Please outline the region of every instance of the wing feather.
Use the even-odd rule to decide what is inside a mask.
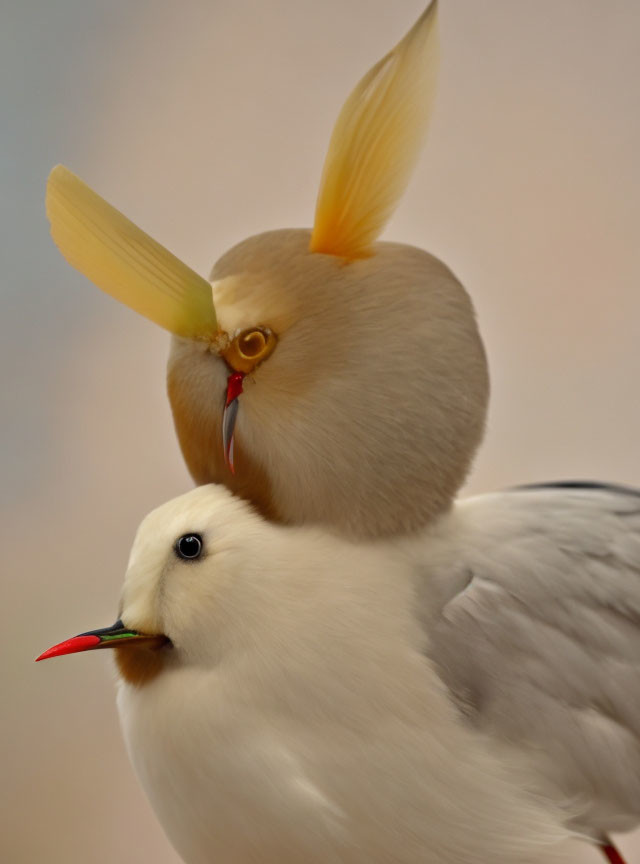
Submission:
[[[629,830],[640,820],[640,492],[622,487],[572,483],[523,488],[461,501],[434,529],[424,544],[424,612],[431,653],[460,707],[474,724],[533,755],[534,768],[559,795],[582,801],[586,808],[579,827],[597,837],[607,832]]]

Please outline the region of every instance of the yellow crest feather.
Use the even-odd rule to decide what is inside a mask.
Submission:
[[[47,185],[46,210],[51,227],[51,235],[65,259],[106,293],[173,333],[184,337],[210,340],[216,335],[217,325],[210,284],[145,233],[93,191],[87,185],[64,166],[58,165],[50,173]]]
[[[366,257],[372,253],[372,246],[390,217],[405,189],[417,159],[426,129],[434,96],[438,60],[437,27],[437,0],[433,1],[402,41],[371,69],[358,84],[344,104],[333,131],[322,175],[310,250],[350,258]]]

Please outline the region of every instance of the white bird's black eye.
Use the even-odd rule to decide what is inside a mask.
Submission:
[[[189,560],[193,560],[199,558],[203,549],[203,545],[201,536],[197,534],[187,534],[180,537],[175,544],[175,551],[179,558]]]

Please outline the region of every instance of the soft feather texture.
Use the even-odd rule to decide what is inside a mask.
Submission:
[[[213,341],[218,331],[210,284],[145,233],[109,204],[64,166],[58,165],[51,172],[47,184],[46,207],[53,239],[67,261],[108,294],[173,333],[193,339]]]
[[[401,244],[379,243],[374,257],[343,264],[338,258],[308,252],[309,231],[283,230],[250,237],[224,255],[212,271],[214,298],[221,326],[229,333],[258,324],[270,327],[279,337],[275,352],[245,380],[236,429],[236,480],[223,463],[219,431],[228,370],[221,360],[192,341],[175,339],[169,362],[169,392],[179,438],[188,465],[197,482],[243,483],[236,491],[258,504],[269,517],[288,523],[312,522],[326,524],[352,536],[377,536],[417,530],[448,506],[465,477],[483,432],[488,390],[486,361],[470,298],[448,268],[428,253]]]
[[[483,433],[488,395],[488,372],[471,301],[453,274],[441,262],[420,249],[374,241],[403,191],[417,154],[430,109],[436,64],[436,5],[434,1],[403,40],[362,81],[347,102],[336,125],[325,168],[313,235],[307,230],[271,231],[246,240],[224,254],[212,274],[219,333],[209,286],[62,167],[53,170],[46,200],[55,240],[68,260],[106,291],[175,334],[168,367],[168,390],[180,444],[191,474],[198,483],[221,482],[256,505],[270,518],[284,523],[315,522],[331,526],[351,536],[370,537],[417,531],[448,507],[465,478]],[[277,336],[276,351],[245,380],[235,434],[235,475],[225,466],[220,428],[229,368],[218,354],[239,329],[267,327]]]
[[[357,85],[342,108],[333,131],[323,170],[310,246],[311,251],[336,255],[351,259],[374,254],[373,246],[404,192],[420,152],[432,107],[438,67],[437,2],[433,2],[401,42],[370,70]]]
[[[508,864],[566,862],[562,811],[527,792],[521,766],[508,763],[498,746],[463,724],[425,653],[426,639],[415,614],[415,567],[390,545],[358,547],[316,530],[279,528],[265,522],[221,487],[202,487],[157,509],[143,522],[133,547],[123,595],[122,619],[128,627],[160,629],[174,641],[163,672],[142,688],[121,683],[118,702],[125,737],[135,769],[166,832],[187,864],[340,862],[344,864]],[[203,536],[205,555],[200,561],[181,562],[172,550],[177,536],[195,531]]]
[[[423,581],[422,617],[430,639],[429,651],[462,710],[474,726],[535,755],[534,766],[539,779],[558,800],[574,799],[582,808],[576,826],[598,840],[610,832],[631,830],[640,820],[640,493],[618,488],[576,488],[559,486],[513,490],[461,501],[415,544]]]

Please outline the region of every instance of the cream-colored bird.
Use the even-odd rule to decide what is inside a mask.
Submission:
[[[133,545],[116,625],[73,638],[45,652],[43,658],[92,648],[115,647],[119,674],[118,707],[129,754],[139,778],[166,833],[186,864],[434,864],[558,864],[569,861],[568,832],[561,826],[565,814],[526,785],[525,765],[462,722],[423,648],[428,637],[415,612],[421,577],[409,557],[387,545],[358,546],[315,529],[283,528],[268,523],[221,486],[202,486],[154,511],[143,521]]]
[[[223,255],[212,270],[212,286],[145,235],[61,165],[52,172],[46,195],[52,236],[67,260],[104,290],[174,333],[168,367],[168,387],[176,428],[186,462],[197,483],[221,482],[252,502],[269,518],[286,523],[313,522],[329,525],[355,536],[389,535],[418,529],[447,508],[465,477],[484,428],[488,389],[486,361],[469,296],[445,265],[421,249],[376,240],[405,188],[420,148],[430,112],[437,63],[436,8],[433,3],[397,47],[368,72],[345,103],[333,131],[320,188],[313,229],[276,230],[248,238]]]
[[[163,249],[61,166],[52,171],[46,201],[53,237],[66,258],[100,287],[173,333],[168,373],[169,394],[181,448],[196,483],[220,482],[251,501],[273,522],[320,524],[353,538],[414,538],[427,574],[439,591],[429,651],[468,722],[527,751],[536,748],[536,770],[562,800],[570,796],[588,803],[576,825],[614,855],[606,840],[609,831],[628,831],[640,820],[640,549],[639,498],[631,491],[583,484],[491,496],[454,503],[483,433],[489,388],[486,360],[469,295],[445,265],[421,249],[377,240],[408,182],[429,117],[436,71],[436,7],[433,3],[403,40],[362,79],[344,105],[333,132],[323,172],[313,229],[271,231],[245,240],[226,253],[213,268],[211,285]]]

